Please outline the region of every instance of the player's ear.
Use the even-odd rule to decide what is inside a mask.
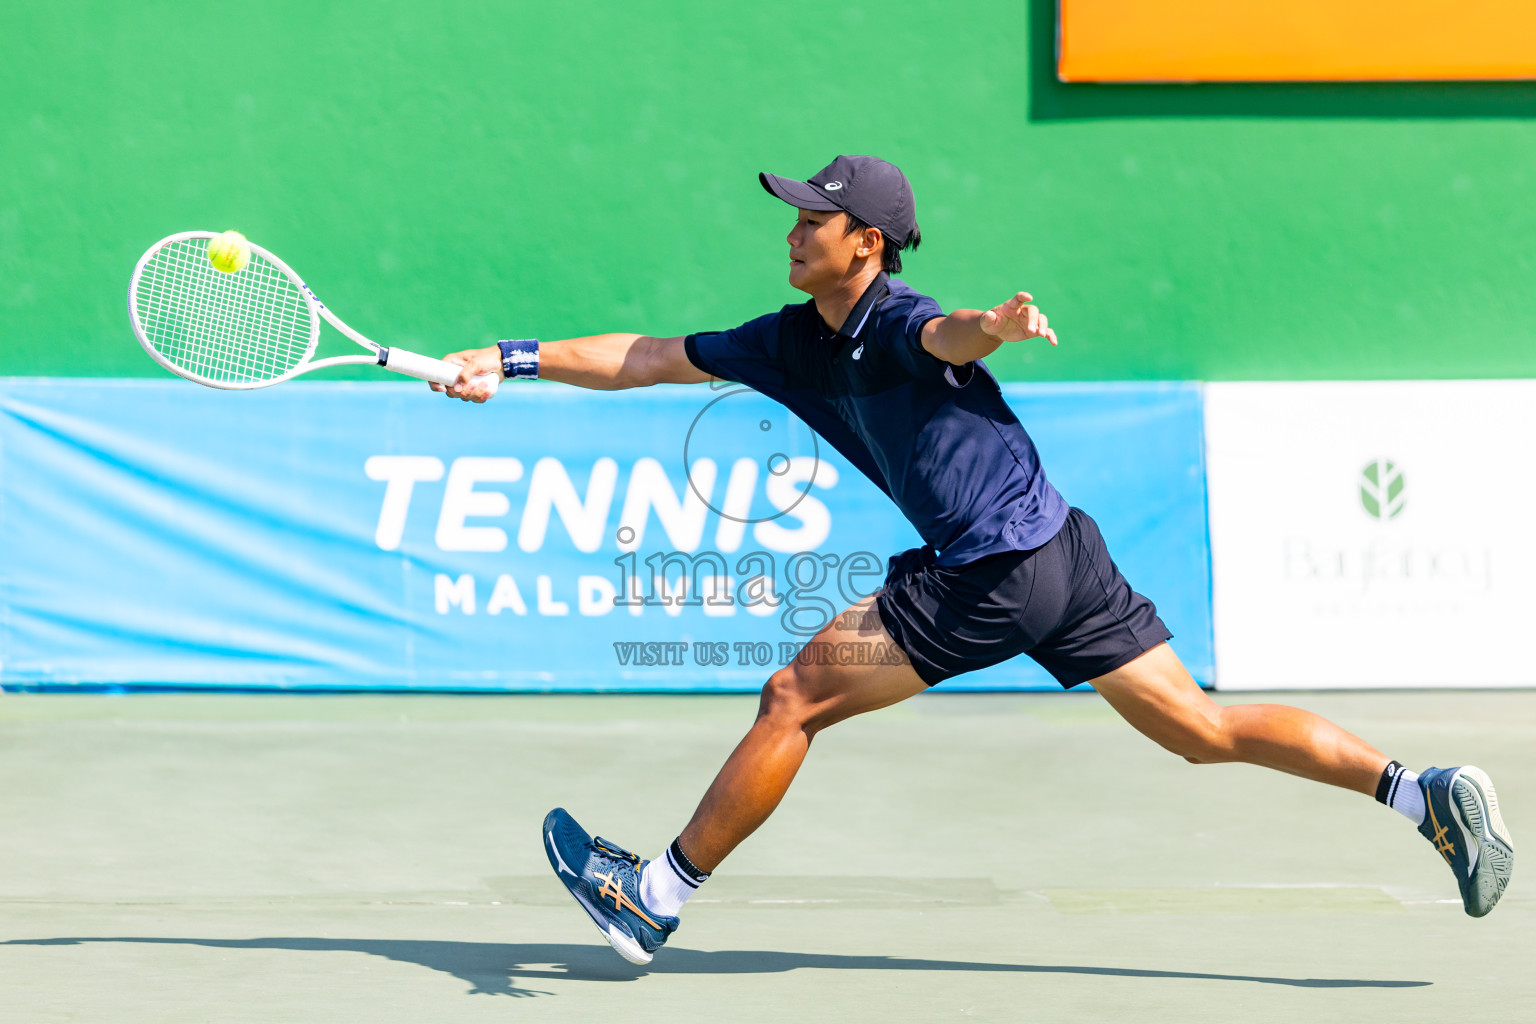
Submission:
[[[883,236],[878,228],[868,227],[863,230],[857,254],[861,256],[871,256],[879,250]]]

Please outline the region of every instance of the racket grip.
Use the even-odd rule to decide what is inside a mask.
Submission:
[[[396,348],[389,348],[382,363],[387,369],[446,386],[458,382],[461,367],[445,361]],[[492,395],[496,394],[500,381],[499,374],[493,373],[476,376],[472,379],[472,383],[485,385]]]

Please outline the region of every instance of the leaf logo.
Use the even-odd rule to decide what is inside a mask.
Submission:
[[[1363,508],[1374,519],[1387,520],[1396,518],[1405,508],[1405,474],[1393,461],[1380,459],[1367,464],[1362,471],[1360,481],[1360,497]]]

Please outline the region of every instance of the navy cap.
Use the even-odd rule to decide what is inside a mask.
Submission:
[[[903,249],[918,236],[914,199],[910,183],[897,166],[875,157],[841,155],[806,182],[765,173],[759,175],[761,184],[771,194],[796,208],[817,211],[843,211],[880,230],[894,249]]]

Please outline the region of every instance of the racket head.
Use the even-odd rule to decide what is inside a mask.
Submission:
[[[157,363],[179,376],[211,387],[237,390],[258,388],[285,381],[303,370],[314,354],[320,331],[318,304],[291,268],[265,249],[251,243],[249,264],[234,274],[216,270],[208,258],[208,245],[216,232],[192,231],[174,234],[156,243],[138,261],[128,287],[130,320],[139,343]]]

